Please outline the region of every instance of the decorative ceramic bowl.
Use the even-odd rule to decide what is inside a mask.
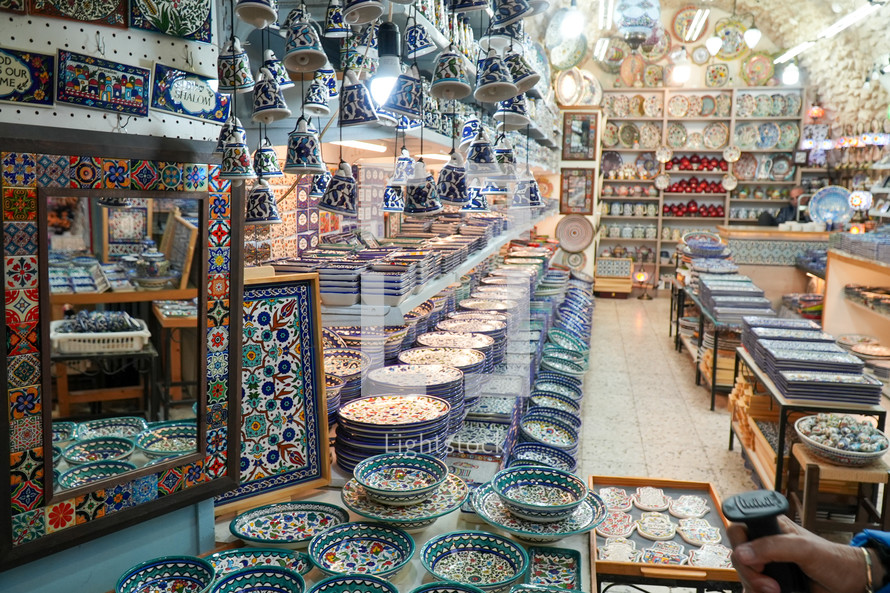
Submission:
[[[97,461],[95,462],[90,462],[79,465],[61,474],[58,481],[60,487],[64,489],[70,489],[100,480],[112,477],[136,469],[135,465],[126,461]]]
[[[373,576],[367,575],[340,576],[338,575],[323,580],[317,583],[310,589],[308,593],[399,593],[398,588],[387,581]]]
[[[197,593],[208,591],[214,579],[215,574],[212,565],[204,559],[188,556],[167,556],[153,559],[135,566],[126,571],[117,582],[115,589],[116,593],[156,593],[178,591]]]
[[[537,417],[542,416],[555,419],[565,424],[572,426],[575,430],[580,432],[583,422],[578,413],[570,412],[553,407],[545,406],[543,407],[534,407],[529,409],[525,416],[528,417]]]
[[[527,465],[535,465],[551,467],[565,471],[574,472],[577,467],[577,462],[574,457],[563,450],[552,446],[533,442],[526,442],[524,443],[517,443],[513,448],[510,457],[510,463],[523,462]]]
[[[52,445],[53,459],[53,464],[54,466],[58,464],[62,457],[62,449],[56,445]]]
[[[588,368],[588,354],[574,351],[574,350],[562,348],[551,344],[546,344],[543,349],[543,355],[552,358],[566,360],[573,362],[585,368]]]
[[[302,593],[305,589],[305,584],[301,575],[297,572],[286,568],[269,566],[254,566],[220,576],[214,583],[211,593],[255,593],[259,592],[266,593]]]
[[[569,517],[587,496],[588,490],[583,480],[568,472],[551,468],[537,467],[520,467],[507,468],[498,472],[491,481],[492,487],[510,512],[520,518],[535,522],[545,523],[559,521]]]
[[[237,548],[215,553],[207,558],[212,565],[218,578],[224,575],[248,568],[263,567],[273,567],[286,568],[304,575],[311,571],[313,567],[308,554],[283,549],[265,548]]]
[[[403,530],[376,523],[353,522],[339,525],[313,537],[309,545],[308,552],[314,565],[327,574],[370,574],[382,577],[395,574],[408,563],[413,556],[415,549],[414,539]]]
[[[346,382],[342,379],[334,375],[326,374],[325,379],[326,397],[328,400],[335,399],[339,396],[342,389]]]
[[[102,437],[118,437],[133,438],[148,428],[148,424],[144,419],[139,417],[126,416],[122,417],[106,418],[88,421],[79,424],[75,432],[76,439],[81,440]]]
[[[797,434],[803,444],[814,454],[834,464],[854,467],[866,465],[884,456],[888,450],[888,439],[883,433],[870,425],[867,430],[874,442],[879,443],[877,450],[867,452],[844,449],[814,440],[810,428],[817,420],[817,416],[804,416],[796,421],[794,427]]]
[[[580,404],[575,400],[568,396],[553,393],[541,392],[533,392],[530,398],[531,405],[535,407],[550,408],[567,412],[576,416],[580,415]]]
[[[98,437],[75,442],[64,449],[62,453],[65,460],[71,465],[77,465],[89,462],[100,461],[127,460],[134,450],[133,441],[127,438],[119,437]]]
[[[484,593],[481,589],[471,585],[440,581],[424,584],[412,590],[410,593]]]
[[[433,495],[448,475],[448,467],[444,462],[430,455],[418,453],[386,453],[368,458],[357,465],[353,471],[356,481],[364,487],[369,497],[378,503],[396,506],[405,506],[423,502]]]
[[[166,425],[157,425],[148,429],[137,437],[135,443],[136,447],[145,455],[152,458],[187,454],[197,450],[197,438],[198,432],[196,423],[177,423]]]
[[[437,578],[475,586],[487,592],[494,593],[507,591],[511,585],[523,578],[529,566],[528,554],[521,546],[510,540],[501,536],[481,531],[455,531],[437,536],[429,540],[421,549],[420,558],[425,569]]]
[[[549,342],[553,343],[562,348],[567,349],[586,354],[590,348],[582,342],[576,335],[557,328],[551,328],[547,334]]]
[[[231,533],[249,545],[259,547],[287,548],[291,549],[306,545],[312,537],[349,520],[348,512],[335,505],[318,502],[283,502],[257,507],[239,515],[231,522],[229,528]]]
[[[541,367],[567,376],[579,378],[583,377],[588,367],[568,360],[547,355],[543,355],[541,362]]]
[[[520,430],[525,441],[537,442],[555,447],[571,453],[577,450],[579,438],[578,431],[572,426],[553,417],[539,414],[528,414],[520,420]]]
[[[75,434],[77,426],[77,423],[66,421],[57,421],[52,423],[52,442],[58,444],[67,442],[75,438]]]

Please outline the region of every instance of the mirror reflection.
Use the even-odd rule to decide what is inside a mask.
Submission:
[[[198,306],[207,292],[203,249],[206,244],[206,205],[202,200],[140,197],[64,195],[65,189],[45,194],[47,225],[45,234],[50,308],[48,335],[51,343],[52,459],[55,492],[76,488],[196,452],[200,433],[195,411],[202,407],[204,389],[203,340],[205,329]]]

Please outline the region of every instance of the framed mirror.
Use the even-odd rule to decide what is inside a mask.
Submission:
[[[158,148],[130,147],[98,142],[87,147],[23,141],[3,154],[4,287],[7,351],[2,363],[8,386],[9,413],[0,417],[0,457],[0,479],[11,485],[0,497],[8,511],[0,514],[0,571],[234,489],[238,479],[241,315],[230,315],[230,304],[241,301],[241,216],[234,216],[229,183],[218,178],[218,165],[194,164],[200,150],[169,150],[164,161],[151,160]],[[132,154],[132,159],[64,155],[88,150],[106,154]],[[236,201],[243,206],[243,192],[235,191]]]

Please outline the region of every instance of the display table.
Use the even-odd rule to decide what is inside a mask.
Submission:
[[[164,418],[169,419],[169,406],[172,401],[183,401],[183,387],[199,385],[197,381],[182,381],[182,353],[183,331],[191,329],[196,330],[198,326],[198,320],[196,316],[186,317],[170,317],[163,314],[158,304],[152,304],[152,312],[161,330],[160,346],[163,369],[163,378],[159,387],[161,391],[160,400],[164,410]],[[188,403],[195,401],[190,399]]]

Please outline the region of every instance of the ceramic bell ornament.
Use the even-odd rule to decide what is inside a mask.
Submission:
[[[356,190],[357,184],[353,176],[351,168],[345,161],[341,161],[337,171],[332,177],[326,190],[319,203],[318,209],[334,213],[355,216],[357,212],[357,194]]]
[[[380,124],[389,127],[397,127],[399,123],[399,116],[387,110],[382,107],[378,107],[376,111],[378,118]]]
[[[499,51],[504,51],[513,43],[522,43],[525,38],[522,19],[501,28],[495,28],[478,39],[478,45],[486,52],[493,48]]]
[[[515,97],[498,103],[498,108],[492,118],[498,122],[498,129],[502,131],[507,131],[518,130],[524,128],[530,124],[530,120],[527,114],[526,109],[525,100],[523,95],[518,95]]]
[[[398,186],[387,185],[384,190],[382,211],[387,212],[402,213],[404,209],[404,205],[403,188]]]
[[[297,122],[296,128],[289,134],[285,166],[283,171],[291,173],[310,173],[319,174],[327,171],[322,156],[320,141],[314,131],[309,129],[307,120],[301,116]]]
[[[362,29],[361,33],[357,37],[355,50],[365,59],[375,60],[379,57],[378,40],[378,25],[375,23],[371,23]]]
[[[235,13],[240,20],[258,29],[263,29],[271,24],[276,22],[278,14],[278,4],[277,0],[238,0],[235,9]]]
[[[412,65],[403,73],[399,75],[388,98],[382,106],[385,110],[411,118],[420,118],[423,112],[423,88],[419,73],[416,65]]]
[[[521,94],[531,90],[540,80],[540,75],[531,68],[519,52],[510,51],[507,55],[504,61],[508,68],[513,82],[519,90]]]
[[[230,117],[223,124],[220,131],[217,144],[214,150],[214,154],[223,154],[224,147],[230,135],[235,129],[235,122],[237,118]],[[245,133],[242,128],[242,133]]]
[[[430,90],[430,94],[434,97],[445,100],[458,100],[467,97],[473,91],[467,74],[463,56],[450,47],[438,56]]]
[[[344,127],[377,122],[376,106],[367,87],[357,79],[355,73],[351,70],[345,70],[343,77],[343,87],[341,91],[339,118],[338,123],[340,127]]]
[[[324,29],[323,36],[327,38],[338,39],[346,38],[350,31],[350,27],[345,22],[343,16],[343,8],[341,0],[330,0],[326,13],[325,25]]]
[[[284,173],[280,170],[277,155],[268,138],[264,138],[255,152],[253,158],[253,167],[258,176],[262,178],[268,179],[284,177]]]
[[[285,18],[284,22],[279,26],[279,35],[286,37],[288,35],[293,23],[303,20],[308,20],[309,16],[308,16],[302,5],[298,5],[289,12]]]
[[[494,15],[491,20],[491,28],[502,28],[520,20],[531,12],[531,8],[526,0],[495,0],[494,5]]]
[[[245,225],[255,225],[278,224],[283,222],[279,215],[276,199],[266,179],[260,178],[254,187],[248,195],[246,201],[246,212]]]
[[[285,68],[290,72],[311,72],[322,68],[327,62],[327,57],[322,48],[319,37],[314,25],[304,16],[300,20],[293,22],[288,33],[285,45],[285,54],[283,60]]]
[[[474,97],[477,101],[494,103],[511,98],[519,94],[519,90],[512,81],[510,73],[502,59],[494,49],[490,49],[486,57],[482,58],[477,64],[477,76]]]
[[[277,82],[271,72],[265,68],[261,68],[259,78],[255,84],[252,120],[259,123],[268,124],[291,116],[291,112],[285,102],[283,94],[280,90]]]
[[[440,201],[446,204],[459,205],[465,204],[469,199],[466,175],[466,170],[464,166],[463,159],[458,152],[452,151],[450,155],[450,161],[440,170],[437,185],[437,190]]]
[[[328,96],[329,100],[339,98],[339,90],[334,69],[327,60],[323,66],[315,72],[314,80],[318,80],[324,84],[328,91]]]
[[[244,130],[239,120],[235,117],[235,128],[230,134],[225,144],[219,178],[237,181],[257,178],[252,166],[251,157],[246,143]]]
[[[477,117],[472,116],[463,124],[459,146],[461,150],[466,151],[471,143],[474,141],[481,127],[481,123]]]
[[[290,78],[281,61],[279,60],[271,49],[266,49],[264,55],[263,68],[267,69],[271,72],[278,84],[280,90],[285,90],[293,87],[294,83]]]
[[[449,0],[448,5],[448,10],[453,13],[457,14],[483,10],[488,8],[490,4],[488,0]]]
[[[332,176],[326,167],[324,172],[313,176],[312,185],[309,192],[309,197],[321,198],[324,194],[332,178]]]
[[[248,57],[238,38],[234,37],[230,40],[219,54],[217,67],[219,86],[218,91],[222,93],[243,93],[253,91],[254,81],[250,68]]]
[[[442,211],[442,205],[438,198],[436,183],[432,175],[428,173],[423,159],[419,159],[416,164],[413,178],[409,180],[405,190],[404,198],[405,206],[402,214],[412,216],[431,216]]]
[[[328,105],[328,90],[320,80],[314,79],[310,85],[303,100],[303,113],[315,117],[322,117],[330,115],[330,109]]]
[[[475,187],[468,187],[468,193],[469,199],[463,206],[460,211],[461,213],[484,212],[490,212],[486,196],[481,192],[481,188]]]
[[[425,27],[416,23],[406,30],[405,38],[406,42],[406,54],[409,59],[413,60],[435,51],[436,47],[432,41],[428,32]]]
[[[484,129],[480,127],[476,137],[472,142],[469,147],[467,158],[467,174],[471,176],[482,176],[497,175],[501,172],[494,157],[494,154],[490,142],[487,140]]]
[[[349,25],[360,25],[370,23],[377,19],[383,14],[384,10],[383,3],[379,0],[346,0],[344,11],[344,21]]]
[[[516,168],[516,161],[513,149],[509,141],[502,134],[497,141],[493,150],[496,162],[499,168],[499,172],[490,176],[491,179],[496,179],[502,181],[517,181]]]
[[[402,187],[407,185],[409,179],[415,178],[415,169],[416,161],[411,157],[407,148],[403,146],[395,164],[394,171],[389,183],[390,185]]]

